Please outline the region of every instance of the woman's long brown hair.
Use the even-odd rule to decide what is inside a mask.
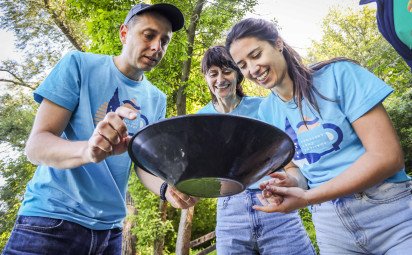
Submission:
[[[309,67],[303,64],[301,57],[294,49],[284,42],[283,41],[284,48],[282,52],[287,64],[288,73],[293,82],[293,97],[296,104],[299,109],[303,122],[302,102],[304,98],[314,110],[320,114],[320,109],[315,97],[315,93],[323,99],[331,101],[331,100],[322,95],[313,85],[313,73],[327,65],[339,61],[355,61],[342,57],[336,58],[314,64]],[[266,41],[275,47],[277,39],[280,38],[276,25],[263,19],[248,18],[235,24],[227,36],[225,46],[229,51],[232,43],[237,40],[244,38],[250,38],[252,37],[262,41]]]

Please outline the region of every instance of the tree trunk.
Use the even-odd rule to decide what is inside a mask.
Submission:
[[[134,225],[130,219],[126,218],[125,221],[123,229],[122,248],[122,255],[135,255],[136,253],[136,246],[137,240],[136,236],[132,235],[131,230],[134,226]],[[135,215],[137,211],[136,210],[134,206],[133,201],[131,197],[129,192],[127,192],[126,195],[126,199],[127,215]]]
[[[154,255],[163,255],[164,246],[165,240],[165,236],[163,235],[159,236],[157,236],[154,242]],[[167,213],[167,202],[160,199],[159,206],[161,221],[164,222],[166,221]]]
[[[176,255],[189,255],[190,248],[191,232],[192,221],[194,212],[194,207],[190,207],[189,209],[182,210],[181,215],[178,233],[178,236],[176,244]]]
[[[198,0],[191,16],[190,24],[186,32],[187,34],[187,40],[188,44],[187,53],[188,58],[183,63],[181,82],[182,85],[179,88],[177,92],[176,104],[177,108],[177,114],[182,115],[186,114],[186,95],[185,93],[186,83],[188,80],[190,73],[191,66],[193,54],[193,49],[194,41],[196,33],[196,28],[199,21],[202,10],[206,0]]]
[[[184,89],[187,87],[185,86],[180,86],[177,92],[176,100],[177,114],[178,115],[185,115],[186,113],[186,95]]]
[[[199,21],[202,10],[206,0],[197,0],[194,10],[191,16],[189,28],[187,30],[188,46],[187,53],[188,59],[183,62],[182,74],[181,79],[181,85],[177,93],[177,101],[176,99],[177,113],[178,115],[182,115],[186,114],[186,95],[185,93],[186,83],[188,80],[190,73],[191,66],[193,53],[193,48],[195,36],[196,28]],[[190,250],[191,233],[192,221],[194,211],[194,207],[182,211],[179,227],[177,240],[176,247],[176,255],[188,255]]]

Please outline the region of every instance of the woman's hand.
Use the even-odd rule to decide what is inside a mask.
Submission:
[[[270,212],[277,212],[288,213],[297,209],[305,207],[309,205],[307,198],[307,191],[303,189],[296,187],[280,187],[273,185],[268,185],[262,190],[262,194],[259,194],[258,197],[263,206],[259,206],[257,205],[253,206],[253,209],[269,213]]]
[[[191,196],[190,196],[179,191],[175,188],[170,186],[168,186],[166,193],[166,198],[169,203],[175,208],[186,209],[195,205],[199,200],[199,198]]]
[[[271,191],[271,187],[293,187],[298,186],[298,181],[294,177],[290,175],[285,172],[275,172],[269,175],[273,178],[271,179],[263,182],[259,184],[259,188],[262,190],[262,194],[257,196],[263,205],[278,205],[282,203],[284,199],[283,197],[279,195],[272,192]]]
[[[267,185],[273,186],[284,187],[296,187],[298,186],[298,182],[295,177],[294,177],[290,175],[286,172],[275,172],[268,175],[273,178],[271,179],[260,183],[259,187],[262,191],[263,190],[265,189]]]

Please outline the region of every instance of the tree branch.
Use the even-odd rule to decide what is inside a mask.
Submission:
[[[28,83],[24,82],[24,80],[9,70],[1,68],[0,67],[0,72],[5,72],[11,75],[15,80],[11,79],[7,79],[3,78],[0,79],[0,82],[5,82],[14,84],[20,86],[28,88],[32,90],[35,90],[35,87],[34,87]]]
[[[50,4],[49,0],[44,0],[44,3],[47,11],[48,11],[52,18],[54,22],[60,29],[63,33],[68,39],[71,43],[77,50],[82,51],[83,49],[83,47],[80,42],[77,41],[69,27],[65,25],[64,21],[59,18],[57,14],[52,8],[50,5]]]
[[[20,82],[23,83],[24,83],[23,79],[20,78],[15,74],[9,70],[1,68],[0,71],[1,73],[1,71],[9,73],[11,75]]]
[[[32,90],[35,90],[35,88],[34,88],[30,85],[26,83],[18,82],[14,80],[2,79],[0,79],[0,82],[5,82],[14,84],[20,86],[28,88]]]

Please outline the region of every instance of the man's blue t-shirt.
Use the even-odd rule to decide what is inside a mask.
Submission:
[[[240,116],[244,116],[256,119],[258,118],[258,112],[259,106],[263,99],[264,98],[258,97],[252,97],[246,96],[241,99],[241,101],[238,106],[229,113],[228,114]],[[213,105],[213,102],[209,102],[207,105],[200,109],[197,113],[200,114],[222,114],[216,110]],[[266,180],[270,179],[269,175],[262,178],[262,179],[248,187],[248,189],[258,189],[258,184],[263,181]]]
[[[34,93],[35,100],[40,103],[45,98],[62,107],[72,112],[71,118],[61,137],[71,141],[87,141],[91,136],[98,122],[102,120],[108,112],[114,112],[120,105],[136,109],[139,117],[134,121],[125,120],[130,136],[144,126],[164,118],[166,106],[166,96],[144,77],[142,81],[135,81],[128,78],[121,73],[114,64],[112,56],[99,55],[74,51],[67,54],[55,67]],[[77,223],[86,227],[97,230],[109,229],[122,226],[122,222],[126,214],[125,197],[131,162],[127,152],[120,155],[109,157],[98,163],[91,163],[72,169],[57,169],[43,165],[39,165],[33,177],[28,184],[22,205],[18,214],[29,216],[39,216],[62,219]]]
[[[308,180],[309,187],[313,188],[337,176],[345,170],[364,153],[365,149],[362,144],[351,124],[386,98],[393,90],[381,80],[365,69],[353,63],[342,61],[328,65],[315,73],[313,79],[314,87],[329,100],[322,99],[316,94],[316,99],[320,109],[321,116],[303,100],[303,115],[306,121],[306,127],[299,110],[293,99],[287,102],[282,101],[274,92],[262,102],[259,109],[259,118],[264,121],[285,131],[292,139],[295,145],[294,163],[299,166],[303,174]],[[398,173],[385,181],[392,182],[401,182],[409,179],[403,168]]]

